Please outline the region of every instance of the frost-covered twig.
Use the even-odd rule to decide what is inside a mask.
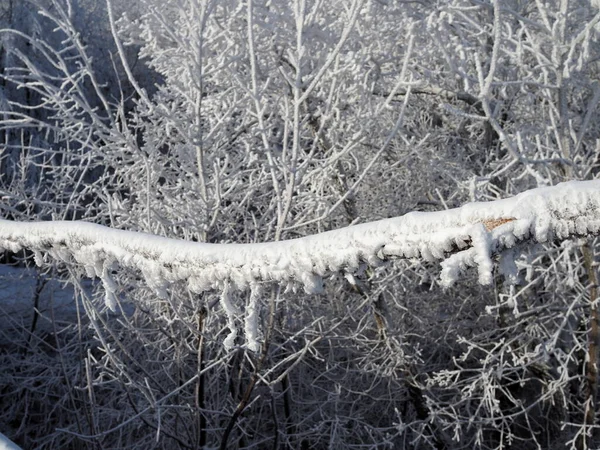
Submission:
[[[76,262],[84,266],[90,276],[106,278],[106,268],[118,265],[141,271],[147,283],[161,295],[171,282],[186,281],[190,290],[197,293],[210,289],[222,289],[228,283],[232,288],[245,289],[258,282],[273,282],[303,286],[308,293],[320,292],[322,285],[322,275],[341,270],[353,273],[363,263],[377,265],[390,257],[419,258],[429,261],[442,261],[442,284],[451,285],[466,267],[478,267],[480,282],[489,284],[492,255],[525,239],[540,242],[598,233],[600,229],[600,181],[562,183],[553,187],[533,189],[511,198],[485,203],[473,203],[451,210],[435,212],[415,212],[399,217],[358,225],[292,240],[270,243],[246,244],[208,244],[177,240],[141,233],[113,229],[85,222],[23,222],[0,221],[0,247],[16,252],[25,249],[48,254],[57,259]]]

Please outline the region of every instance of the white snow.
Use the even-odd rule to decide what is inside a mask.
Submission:
[[[451,253],[462,256],[455,259],[465,266],[478,266],[483,284],[489,282],[490,256],[496,249],[513,246],[517,241],[530,237],[538,243],[552,238],[565,239],[570,236],[597,233],[600,228],[600,181],[562,183],[558,186],[535,189],[511,198],[492,202],[470,204],[447,211],[410,213],[405,216],[368,223],[288,241],[253,244],[208,244],[177,240],[140,233],[112,229],[84,222],[15,222],[0,220],[0,247],[15,251],[25,248],[36,251],[36,261],[41,262],[45,253],[64,261],[74,261],[86,267],[88,272],[100,277],[109,291],[114,292],[115,288],[107,268],[128,267],[140,270],[149,285],[164,296],[169,284],[178,280],[187,280],[193,292],[223,288],[225,281],[234,289],[245,289],[258,282],[265,281],[301,283],[307,292],[317,292],[322,288],[321,277],[332,271],[344,270],[351,273],[363,262],[379,264],[382,257],[419,257],[432,261],[449,259]],[[507,221],[489,230],[482,225],[503,219]]]
[[[235,340],[237,336],[237,328],[235,320],[236,316],[239,315],[239,311],[238,311],[231,301],[230,294],[230,290],[229,283],[225,283],[220,299],[221,305],[227,317],[228,325],[230,332],[226,338],[223,344],[227,350],[233,348],[235,344]]]
[[[261,290],[259,286],[255,284],[251,288],[250,298],[246,309],[245,324],[244,329],[246,341],[246,345],[249,350],[256,352],[260,349],[258,319],[259,315],[259,302],[261,294]]]
[[[600,229],[600,181],[564,182],[556,186],[534,189],[511,198],[485,203],[471,203],[455,209],[436,212],[415,212],[399,217],[349,227],[293,240],[253,244],[208,244],[177,240],[140,233],[118,230],[84,222],[41,222],[17,223],[0,219],[0,247],[15,251],[25,248],[35,251],[35,261],[40,264],[49,257],[83,265],[89,275],[99,277],[105,286],[107,307],[116,308],[116,287],[109,273],[121,266],[140,271],[148,284],[162,297],[166,296],[170,284],[176,281],[186,281],[191,292],[197,293],[210,289],[222,290],[221,303],[227,315],[231,332],[225,343],[234,345],[236,309],[230,299],[230,290],[244,290],[265,282],[300,285],[310,294],[322,291],[322,276],[340,270],[352,275],[364,262],[376,266],[389,257],[420,258],[430,261],[442,261],[441,282],[446,286],[453,284],[467,267],[478,267],[480,284],[489,284],[492,280],[492,257],[526,239],[536,242],[545,242],[551,239],[565,240],[570,236],[596,234]],[[248,347],[257,348],[257,294],[253,290],[246,312],[245,332]],[[503,269],[511,275],[513,270],[510,261],[503,260]]]

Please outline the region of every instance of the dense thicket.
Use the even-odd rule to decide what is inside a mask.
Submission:
[[[474,201],[504,198],[534,187],[595,178],[598,172],[600,11],[591,1],[452,0],[447,2],[374,0],[296,0],[287,2],[254,0],[106,0],[1,0],[2,44],[0,58],[0,216],[14,220],[86,220],[116,228],[204,242],[251,242],[278,241],[417,210],[439,210]],[[349,277],[339,274],[326,281],[325,294],[309,296],[273,285],[229,296],[234,306],[258,305],[262,347],[256,352],[222,346],[228,327],[221,293],[193,295],[185,284],[170,286],[161,297],[136,274],[122,269],[112,274],[122,309],[116,314],[105,310],[102,288],[82,283],[83,267],[44,260],[32,296],[33,317],[5,317],[1,332],[0,419],[5,433],[27,448],[455,448],[592,448],[599,445],[595,413],[597,383],[596,240],[520,246],[512,254],[523,275],[507,281],[497,275],[491,288],[478,286],[475,275],[444,291],[438,285],[438,267],[419,260],[399,261]],[[44,303],[55,280],[70,280],[79,308],[75,322],[56,316]]]

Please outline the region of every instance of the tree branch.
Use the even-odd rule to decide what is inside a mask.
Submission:
[[[170,239],[143,233],[119,230],[84,222],[15,222],[0,220],[0,247],[15,252],[25,249],[34,251],[38,265],[43,263],[43,251],[59,260],[83,265],[90,277],[99,276],[111,291],[110,269],[118,265],[141,271],[148,285],[164,296],[169,285],[177,281],[186,281],[192,293],[221,288],[228,282],[233,288],[244,289],[257,282],[269,282],[299,284],[309,293],[321,292],[323,276],[339,270],[354,272],[363,264],[375,266],[390,258],[421,258],[428,261],[442,261],[442,283],[450,286],[466,267],[478,267],[482,284],[490,283],[491,256],[522,241],[545,242],[551,239],[564,240],[570,237],[597,234],[600,229],[600,181],[562,183],[553,187],[534,189],[508,199],[484,203],[473,203],[447,211],[409,213],[405,216],[372,222],[287,241],[252,244],[209,244]]]

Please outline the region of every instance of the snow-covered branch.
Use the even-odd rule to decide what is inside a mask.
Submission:
[[[295,285],[300,283],[308,293],[319,292],[322,287],[322,275],[341,270],[353,273],[361,264],[378,265],[390,257],[419,258],[429,261],[442,260],[441,280],[444,285],[451,285],[466,267],[478,267],[481,284],[491,283],[492,255],[525,239],[537,242],[594,234],[600,230],[600,181],[566,182],[553,187],[533,189],[511,198],[485,203],[471,203],[455,209],[436,212],[413,212],[400,217],[367,223],[297,239],[272,243],[244,244],[209,244],[177,240],[140,233],[113,229],[85,222],[45,222],[19,223],[0,220],[0,247],[14,252],[27,248],[35,253],[37,263],[41,264],[45,254],[69,262],[76,262],[85,266],[88,275],[102,278],[107,291],[107,304],[114,307],[114,286],[109,272],[119,265],[141,271],[147,283],[161,295],[171,282],[186,281],[192,293],[228,286],[242,290],[260,282],[275,282]]]

